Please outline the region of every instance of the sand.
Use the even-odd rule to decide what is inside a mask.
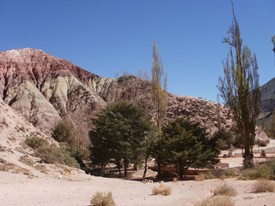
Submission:
[[[145,183],[134,181],[119,179],[97,177],[81,174],[56,178],[47,176],[30,179],[26,176],[21,174],[15,174],[7,172],[0,172],[0,205],[19,206],[25,205],[54,206],[64,205],[69,206],[83,206],[90,205],[90,201],[93,195],[98,191],[111,191],[118,206],[137,206],[141,205],[158,206],[191,206],[195,202],[207,197],[213,196],[213,191],[216,187],[225,183],[235,188],[239,194],[233,198],[236,205],[242,206],[257,205],[263,205],[270,206],[275,204],[275,193],[264,193],[258,194],[252,193],[252,188],[255,181],[244,181],[233,179],[219,180],[221,179],[198,181],[187,181],[169,182],[164,184],[172,188],[172,193],[170,196],[152,195],[152,188],[160,183]]]

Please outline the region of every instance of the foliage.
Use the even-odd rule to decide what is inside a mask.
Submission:
[[[157,48],[156,40],[154,43],[153,50],[153,58],[152,67],[151,72],[152,70],[152,82],[151,80],[152,88],[152,97],[153,103],[156,109],[157,114],[156,119],[158,130],[160,132],[163,119],[165,116],[167,104],[167,98],[165,92],[167,88],[167,73],[164,77],[163,63],[162,65],[161,59]]]
[[[274,182],[273,182],[269,180],[259,180],[256,182],[255,183],[253,187],[253,191],[256,193],[270,192],[274,192],[275,190],[275,186]]]
[[[234,177],[237,176],[236,172],[232,169],[214,169],[216,170],[212,170],[207,172],[202,172],[197,175],[195,179],[199,181],[205,180],[208,179],[213,179],[217,178],[222,179],[230,177]]]
[[[222,184],[224,185],[217,187],[214,191],[214,196],[224,195],[227,196],[235,196],[237,194],[236,190],[232,187],[226,184]]]
[[[224,70],[224,77],[219,77],[219,89],[222,97],[231,110],[235,124],[235,130],[240,135],[242,143],[244,146],[244,164],[245,168],[253,166],[253,148],[255,137],[255,130],[256,120],[259,114],[260,93],[259,86],[259,80],[258,67],[256,55],[252,56],[250,50],[247,46],[243,46],[238,23],[233,8],[233,22],[229,30],[230,38],[225,38],[224,42],[230,46],[230,50],[229,55],[223,64]],[[233,48],[235,52],[235,56],[233,53]]]
[[[116,204],[114,200],[111,192],[105,193],[100,192],[96,192],[95,196],[94,194],[91,200],[91,205],[96,206],[116,206]]]
[[[45,146],[49,144],[46,140],[41,138],[37,136],[32,136],[34,137],[30,137],[26,139],[25,140],[24,142],[30,147],[34,149],[36,149],[42,146]]]
[[[218,148],[221,150],[225,150],[230,148],[234,141],[233,136],[231,132],[226,130],[223,128],[219,129],[215,134],[214,132],[213,139],[214,137],[217,141]]]
[[[127,176],[127,168],[130,161],[136,163],[143,152],[144,142],[148,133],[150,132],[152,126],[150,116],[142,109],[126,101],[121,101],[116,103],[109,105],[100,112],[97,119],[94,119],[93,121],[95,128],[89,132],[90,139],[92,144],[91,150],[92,154],[92,160],[94,164],[101,164],[103,165],[109,162],[114,159],[120,171],[120,161],[123,160],[124,166],[124,175]]]
[[[161,183],[158,187],[154,187],[152,190],[152,194],[155,195],[161,194],[162,195],[167,196],[171,194],[172,192],[172,191],[171,187],[165,185]]]
[[[253,168],[251,168],[245,169],[240,177],[240,179],[250,180],[259,179],[264,179],[271,180],[275,179],[275,161],[273,160],[271,161],[269,161],[262,165],[257,166]]]
[[[38,148],[37,149],[35,152],[35,156],[36,156],[42,159],[40,160],[42,161],[49,164],[53,164],[57,163],[61,164],[65,164],[69,166],[79,168],[79,165],[77,161],[72,157],[71,157],[70,153],[63,148],[58,147],[54,145],[46,145]]]
[[[87,144],[88,137],[83,136],[83,133],[68,119],[64,119],[56,124],[52,132],[52,137],[57,141],[62,144],[65,149],[70,153],[70,155],[76,159],[82,167],[84,166],[83,161],[84,159],[88,159],[90,155],[88,148],[87,150],[88,142]]]
[[[195,123],[192,123],[183,118],[179,118],[170,122],[163,127],[163,135],[157,143],[154,149],[153,155],[157,161],[160,161],[164,164],[174,165],[177,166],[179,178],[183,178],[182,177],[184,173],[189,167],[206,167],[217,163],[217,157],[220,151],[216,147],[216,139],[208,139],[207,135],[203,129],[199,127],[199,125]]]
[[[258,141],[257,139],[255,143],[259,146],[262,147],[266,147],[267,145],[270,141],[268,140],[262,140],[258,139]]]
[[[194,204],[194,206],[222,206],[220,205],[225,206],[233,206],[235,205],[231,199],[230,197],[226,196],[212,196],[214,197],[207,198]]]

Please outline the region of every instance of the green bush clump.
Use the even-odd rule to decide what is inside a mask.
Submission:
[[[52,145],[47,145],[37,148],[37,149],[34,155],[42,159],[40,160],[46,163],[52,164],[56,163],[65,164],[69,166],[78,168],[80,167],[78,163],[70,154],[70,153],[63,148]]]
[[[230,197],[226,196],[212,196],[214,197],[207,198],[194,204],[194,206],[233,206],[235,205],[233,201],[232,201]]]
[[[35,136],[25,139],[25,141],[23,142],[27,143],[25,144],[34,149],[40,148],[38,147],[44,146],[49,144],[46,140],[41,138],[37,136]]]
[[[116,204],[114,200],[111,192],[106,193],[100,192],[96,192],[95,196],[94,194],[91,200],[91,205],[94,206],[116,206]]]

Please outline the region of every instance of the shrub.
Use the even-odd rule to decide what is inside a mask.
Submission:
[[[207,172],[202,172],[198,174],[195,178],[195,180],[200,181],[202,181],[208,179],[213,179],[216,177],[212,174],[213,173],[209,171]]]
[[[222,179],[228,177],[233,177],[237,176],[235,171],[232,169],[214,169],[216,170],[212,170],[207,172],[204,172],[200,173],[194,178],[199,181],[207,179],[213,179],[217,178]]]
[[[266,147],[267,145],[270,141],[268,140],[262,140],[258,139],[256,142],[257,145],[261,147]]]
[[[233,206],[235,205],[231,199],[230,197],[226,196],[214,196],[210,198],[207,198],[194,204],[194,206]]]
[[[234,196],[238,193],[236,191],[233,187],[226,185],[228,184],[224,184],[224,185],[217,187],[214,191],[214,196],[224,195],[225,196]]]
[[[166,196],[170,195],[172,191],[171,187],[167,186],[163,185],[165,184],[161,184],[157,187],[154,187],[152,190],[152,194],[155,195],[161,194],[162,195]]]
[[[79,168],[79,165],[77,161],[72,157],[71,157],[69,152],[62,148],[57,147],[53,145],[45,145],[47,146],[42,146],[37,149],[35,153],[35,156],[40,157],[43,162],[52,164],[56,163],[65,164],[69,166]]]
[[[267,163],[263,165],[257,166],[257,167],[244,170],[240,178],[240,179],[247,180],[264,179],[274,179],[275,175],[275,166],[274,162],[272,163]]]
[[[48,142],[44,139],[41,138],[37,136],[35,136],[25,139],[25,141],[24,142],[30,147],[34,149],[36,149],[42,146],[48,145]]]
[[[114,200],[113,199],[112,193],[111,192],[105,193],[100,192],[96,192],[96,194],[92,197],[91,201],[91,205],[96,206],[116,206],[116,204]]]
[[[259,180],[254,184],[253,189],[253,191],[256,193],[270,192],[274,192],[275,190],[275,186],[273,182],[266,180]]]

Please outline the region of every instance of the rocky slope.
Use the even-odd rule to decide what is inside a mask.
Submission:
[[[261,112],[260,117],[258,123],[261,127],[263,125],[265,128],[270,129],[271,127],[273,110],[275,109],[275,78],[272,79],[261,87]]]
[[[154,116],[155,110],[151,102],[149,82],[133,76],[124,76],[116,79],[104,78],[96,75],[84,70],[65,60],[58,59],[39,50],[26,48],[28,49],[12,50],[0,53],[0,95],[6,103],[19,112],[29,121],[46,133],[50,134],[51,128],[64,116],[69,115],[72,120],[78,125],[87,129],[91,118],[100,108],[108,103],[123,99],[132,101],[146,108]],[[198,98],[190,97],[179,97],[167,92],[168,101],[167,118],[174,118],[179,116],[183,116],[199,123],[212,135],[217,129],[218,121],[218,104]],[[232,124],[229,112],[226,108],[221,107],[220,112],[222,126],[229,128]]]

